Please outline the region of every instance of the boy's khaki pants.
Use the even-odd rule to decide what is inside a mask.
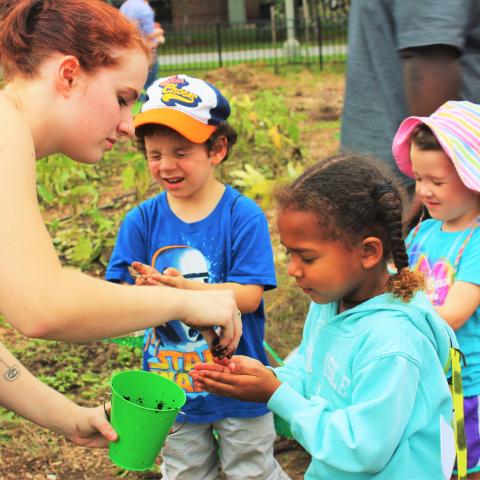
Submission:
[[[186,424],[176,433],[169,435],[162,451],[162,462],[161,470],[164,480],[217,480],[219,476],[219,468],[220,464],[227,480],[290,480],[287,474],[283,471],[273,455],[273,444],[276,437],[273,422],[273,417],[270,413],[263,416],[248,419],[230,418],[221,420],[212,424]],[[215,442],[213,435],[213,428],[218,432],[219,444]],[[178,428],[180,424],[175,424],[173,428]]]

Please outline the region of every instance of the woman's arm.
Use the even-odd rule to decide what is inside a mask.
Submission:
[[[137,262],[133,262],[132,266],[139,274],[143,276],[143,280],[136,283],[152,286],[157,286],[162,285],[182,289],[199,291],[226,290],[230,290],[234,292],[238,309],[243,313],[251,313],[257,310],[261,302],[264,290],[263,286],[259,285],[245,285],[234,282],[216,283],[207,283],[195,281],[187,279],[175,268],[167,268],[162,274],[150,266]]]
[[[36,196],[35,151],[29,131],[14,108],[0,98],[0,220],[3,228],[0,237],[0,310],[12,325],[28,336],[75,341],[116,336],[164,323],[173,319],[179,319],[195,328],[221,326],[223,333],[220,343],[227,348],[226,353],[233,353],[241,334],[241,323],[237,315],[233,292],[189,292],[177,289],[132,288],[92,278],[75,270],[62,268],[42,218]],[[48,141],[48,132],[45,132],[44,141]]]
[[[76,444],[89,447],[106,447],[109,441],[115,441],[117,436],[105,417],[102,406],[94,408],[81,407],[38,380],[0,343],[0,404],[27,419],[41,426],[63,435]]]
[[[259,285],[245,285],[233,282],[219,283],[206,283],[193,281],[180,277],[175,277],[159,274],[153,277],[158,283],[167,286],[189,290],[198,291],[233,291],[234,293],[238,309],[243,313],[251,313],[256,311],[260,304],[264,290],[263,286]]]

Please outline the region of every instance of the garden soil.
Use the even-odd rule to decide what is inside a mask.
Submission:
[[[334,153],[338,150],[339,122],[343,99],[344,78],[342,73],[313,73],[307,70],[289,74],[274,75],[269,69],[245,66],[229,69],[221,69],[207,73],[206,79],[235,94],[250,93],[266,88],[279,90],[292,110],[304,114],[301,128],[303,145],[311,154],[313,158],[320,158]],[[112,465],[105,450],[93,450],[74,446],[63,438],[13,415],[8,418],[8,428],[0,428],[0,480],[17,480],[30,479],[34,480],[147,479],[161,479],[158,470],[140,473],[123,471]],[[109,376],[109,369],[118,354],[118,345],[93,342],[88,344],[69,346],[80,359],[78,368],[84,368],[86,373]],[[275,447],[275,455],[292,480],[301,480],[309,462],[309,455],[293,440],[278,438]],[[63,367],[47,355],[43,355],[40,347],[30,357],[19,359],[33,372],[53,370]],[[0,340],[8,345],[17,347],[26,341],[20,334],[9,327],[0,325]],[[303,321],[303,311],[295,321],[296,343],[299,339]],[[131,367],[138,368],[138,356],[132,354]],[[96,405],[102,401],[98,398],[92,398],[89,404]],[[76,393],[69,391],[74,399]],[[319,128],[326,123],[328,128]],[[283,289],[278,288],[279,296]],[[276,303],[283,303],[277,298]],[[273,238],[274,244],[279,240]]]

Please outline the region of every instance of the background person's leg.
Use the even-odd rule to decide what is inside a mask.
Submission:
[[[159,66],[158,59],[155,59],[149,70],[144,88],[146,90],[157,78],[159,70]]]
[[[156,57],[155,59],[151,65],[148,72],[146,81],[144,85],[143,90],[139,98],[140,103],[141,102],[145,102],[147,96],[146,93],[147,88],[157,79],[159,70],[159,65],[158,60]]]

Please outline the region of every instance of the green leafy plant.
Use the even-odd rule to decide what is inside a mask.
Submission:
[[[243,170],[234,170],[229,174],[233,179],[232,184],[244,191],[244,194],[252,198],[260,200],[262,207],[266,209],[270,208],[273,194],[275,187],[281,184],[295,179],[303,170],[303,165],[298,162],[297,163],[289,162],[286,166],[285,172],[279,177],[272,178],[272,174],[263,173],[248,164],[246,164]]]
[[[227,182],[232,184],[238,188],[246,195],[261,201],[262,207],[269,208],[274,187],[280,183],[291,180],[297,176],[303,168],[305,163],[309,161],[308,156],[302,145],[299,126],[304,119],[303,115],[295,112],[290,109],[282,96],[268,90],[264,90],[252,95],[233,96],[231,103],[233,112],[231,122],[238,134],[238,142],[233,151],[232,155],[223,166],[222,173]]]

